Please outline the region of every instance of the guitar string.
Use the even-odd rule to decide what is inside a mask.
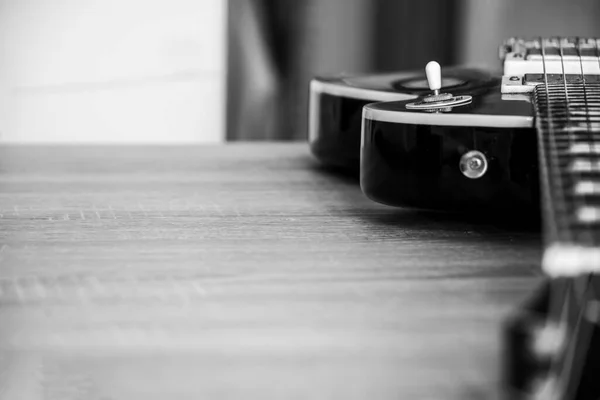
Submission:
[[[590,162],[590,174],[594,175],[594,168],[597,169],[596,173],[600,172],[600,152],[594,151],[593,150],[600,148],[600,142],[597,141],[598,133],[595,129],[595,124],[600,127],[600,82],[592,83],[592,100],[588,102],[588,97],[586,96],[585,102],[586,106],[586,118],[588,126],[587,134],[590,147],[590,151],[588,155]],[[600,73],[600,39],[593,39],[595,46],[595,53],[598,64],[598,69]],[[594,235],[592,229],[587,230],[590,236],[590,245],[594,247],[599,245],[598,237]],[[597,292],[598,288],[593,283],[593,278],[590,277],[589,290],[593,292],[596,298],[599,294]],[[583,63],[581,53],[579,53],[581,67],[583,75]],[[588,95],[585,91],[586,85],[586,80],[584,77],[584,93]],[[590,115],[591,109],[596,115]],[[600,79],[600,74],[596,75]],[[598,321],[596,325],[600,324]]]
[[[562,121],[559,120],[559,132],[559,136],[561,133],[565,134],[568,141],[568,148],[571,149],[576,142],[571,133],[571,104],[567,82],[567,78],[565,69],[564,56],[563,38],[557,38],[559,46],[559,50],[561,66],[564,97],[564,111],[565,115],[562,116]],[[564,185],[560,188],[563,195],[563,210],[570,214],[573,210],[568,209],[565,192],[566,187]],[[571,225],[572,221],[572,215],[571,216],[571,221],[568,221],[565,227],[564,227],[569,234],[570,241],[574,239]],[[559,175],[560,173],[560,165],[562,161],[559,158],[558,163]],[[574,203],[578,201],[577,195],[572,197]],[[573,181],[571,178],[569,184],[573,185]],[[569,159],[571,155],[567,155],[565,158]],[[549,102],[548,107],[553,107]],[[566,126],[565,123],[565,117],[566,119]]]
[[[570,336],[569,344],[565,346],[565,352],[562,372],[560,380],[565,388],[562,392],[566,395],[564,399],[575,399],[583,371],[584,364],[580,358],[576,356],[581,352],[585,354],[590,346],[591,333],[593,332],[593,327],[588,323],[582,328],[581,324],[586,322],[585,313],[586,307],[579,307],[575,320],[575,324]],[[581,300],[585,304],[589,303],[590,292],[587,288],[592,280],[588,274],[583,278],[586,289]],[[584,349],[578,348],[578,346],[583,346]],[[579,338],[579,340],[574,339]]]
[[[568,39],[559,38],[559,42],[560,56],[562,72],[563,86],[565,94],[566,106],[566,117],[567,123],[562,129],[567,135],[569,149],[573,148],[577,141],[577,137],[578,117],[574,115],[575,121],[575,126],[572,125],[571,117],[573,112],[571,105],[564,60],[564,53],[563,40],[568,43]],[[569,171],[570,186],[569,189],[571,192],[571,210],[568,210],[571,217],[568,231],[575,231],[574,235],[578,235],[579,242],[584,242],[583,238],[587,236],[591,240],[591,230],[587,229],[576,229],[580,226],[575,224],[576,212],[586,206],[585,197],[579,196],[574,192],[575,182],[581,181],[582,176],[580,172],[576,171]],[[580,48],[580,38],[577,36],[576,41],[575,49],[577,53],[580,66],[583,93],[584,95],[584,108],[586,117],[589,121],[589,116],[587,88]],[[580,97],[581,91],[575,84],[574,87],[576,104],[580,104]],[[567,153],[565,166],[573,161],[573,156]],[[588,124],[588,135],[590,127]],[[574,288],[577,289],[577,284]]]
[[[561,66],[564,96],[564,106],[562,103],[561,105],[566,115],[559,116],[559,130],[558,135],[566,133],[569,150],[574,144],[574,140],[568,128],[571,126],[571,118],[570,113],[571,107],[566,75],[565,70],[564,57],[563,38],[561,37],[556,38],[558,43]],[[571,242],[573,241],[574,237],[569,219],[568,214],[571,210],[568,209],[565,191],[566,187],[561,170],[561,155],[560,152],[556,160],[556,167],[561,180],[560,191],[562,203],[562,215],[563,231],[566,231],[567,240]],[[557,133],[553,131],[552,133],[555,146],[557,146]],[[549,98],[547,106],[550,110],[553,106]],[[558,98],[562,97],[559,89]],[[577,197],[572,197],[576,201]],[[565,125],[565,116],[566,118],[566,128]],[[570,183],[572,184],[572,179]]]
[[[575,397],[577,386],[573,386],[573,382],[579,382],[579,378],[574,375],[579,375],[583,372],[582,365],[576,363],[575,357],[579,346],[589,347],[589,343],[584,343],[585,340],[590,338],[590,326],[580,332],[581,322],[587,306],[587,300],[590,295],[588,286],[591,279],[589,275],[585,275],[582,279],[581,285],[579,284],[580,278],[569,279],[567,287],[567,296],[572,292],[572,296],[566,298],[568,303],[575,302],[574,304],[577,315],[575,317],[575,327],[569,336],[570,340],[567,346],[568,352],[565,356],[562,365],[562,375],[561,380],[567,390],[575,391],[568,397]],[[571,117],[572,111],[566,73],[564,63],[564,56],[563,39],[558,37],[562,73],[563,85],[566,103],[566,114],[567,124],[566,129],[562,129],[567,135],[570,148],[577,141],[573,136],[571,128]],[[581,55],[579,38],[577,38],[577,42],[576,49],[579,57],[583,85],[584,99],[584,107],[589,118],[589,112],[586,85]],[[568,314],[574,307],[570,307],[566,303],[565,309]],[[575,206],[580,198],[573,196]],[[575,86],[576,98],[578,90]]]
[[[550,177],[553,174],[557,179],[559,187],[562,189],[563,186],[562,177],[558,168],[559,157],[555,135],[555,129],[553,111],[550,105],[550,93],[546,61],[546,53],[545,49],[544,38],[540,37],[542,59],[544,82],[544,86],[546,98],[546,106],[547,118],[538,114],[539,132],[539,140],[543,147],[549,150],[550,161],[548,164],[544,159],[544,169],[551,169],[552,171],[546,174],[546,186],[550,192],[547,200],[551,209],[550,216],[552,219],[558,214],[555,209],[556,207],[553,200],[556,189],[551,186]],[[555,231],[555,235],[554,239],[558,239],[558,235],[556,221],[552,223],[548,222],[552,226]],[[545,119],[549,134],[547,139],[544,134],[545,130],[543,120]],[[564,202],[564,191],[560,190],[560,193],[563,197],[563,204]],[[562,304],[558,307],[554,307],[558,310],[562,308]],[[559,292],[562,292],[562,285],[560,285]],[[539,108],[540,106],[539,101],[536,101]],[[544,155],[545,151],[541,153]],[[557,296],[552,297],[557,298]]]
[[[581,75],[584,98],[585,116],[587,128],[587,140],[590,146],[593,146],[593,137],[591,120],[590,115],[590,105],[588,95],[586,79],[584,71],[583,60],[581,54],[580,42],[581,38],[577,37],[576,48],[580,66]],[[582,236],[585,236],[589,241],[590,244],[593,244],[593,235],[591,229],[584,229],[578,233]],[[583,177],[581,172],[577,172],[578,181],[581,181]],[[583,196],[583,206],[587,205],[586,204],[586,200]],[[592,150],[593,147],[589,149]],[[579,197],[575,197],[576,199]]]
[[[592,118],[590,114],[590,110],[595,100],[590,101],[588,94],[587,77],[586,79],[581,49],[581,38],[577,36],[576,49],[579,61],[584,96],[585,116],[587,128],[587,139],[593,149],[595,145],[595,136],[593,132],[593,127]],[[594,237],[591,229],[585,229],[583,232],[588,238],[591,245],[594,246]],[[584,293],[589,289],[589,282],[583,286],[579,292],[582,298]],[[600,94],[597,90],[599,88],[592,85],[592,94],[594,98]],[[592,157],[590,168],[585,172],[593,173],[594,159]],[[599,66],[600,68],[600,53],[598,48],[596,45],[596,54],[598,58]],[[578,171],[578,178],[582,178],[583,174]]]
[[[591,133],[592,143],[593,148],[596,149],[600,148],[600,142],[596,140],[600,135],[600,81],[595,85],[597,98],[595,101],[594,107],[596,114],[595,122],[597,127],[599,131],[593,132]],[[596,58],[598,63],[598,71],[599,75],[597,75],[600,79],[600,37],[595,39]],[[595,152],[591,158],[592,165],[596,165],[600,171],[600,152]],[[599,246],[600,238],[597,236],[595,236],[593,246]],[[598,295],[597,290],[600,289],[593,285],[592,284],[592,289],[595,293],[597,297]]]
[[[594,116],[595,126],[592,124],[591,135],[591,144],[595,150],[600,148],[600,143],[598,140],[598,136],[600,136],[600,38],[595,39],[596,58],[598,63],[598,74],[599,81],[593,86],[596,90],[594,106],[595,118]],[[600,151],[598,152],[592,153],[591,160],[592,165],[595,165],[600,173]],[[594,246],[600,246],[600,234],[596,233],[593,243]],[[596,129],[596,131],[592,130]]]
[[[554,139],[554,122],[552,113],[552,109],[549,105],[550,101],[550,90],[548,84],[548,79],[546,61],[546,55],[544,38],[540,37],[540,41],[542,60],[546,108],[547,117],[542,115],[540,100],[540,92],[536,86],[535,96],[537,112],[538,138],[541,148],[540,156],[542,157],[540,165],[544,169],[545,186],[548,192],[546,201],[549,215],[546,216],[546,225],[551,227],[554,231],[554,240],[558,240],[557,221],[549,221],[547,217],[555,218],[556,212],[553,198],[556,191],[555,187],[551,185],[550,176],[553,172],[556,177],[556,171],[558,158],[555,140]],[[549,312],[546,324],[552,327],[551,315],[558,315],[558,321],[562,320],[565,309],[565,303],[562,298],[564,293],[568,291],[564,286],[562,281],[550,280],[550,287]],[[554,354],[551,358],[549,370],[557,379],[561,376],[555,372],[560,371],[560,360],[558,354]],[[545,152],[547,149],[549,153],[550,163],[546,161]],[[546,125],[548,129],[548,138],[545,137]],[[561,182],[559,173],[557,181]],[[558,384],[561,383],[559,379]]]
[[[541,152],[542,161],[541,166],[543,166],[546,194],[546,205],[549,209],[548,212],[553,216],[556,214],[554,202],[551,201],[554,190],[551,186],[550,177],[552,165],[554,163],[548,163],[546,159],[546,151]],[[549,102],[550,93],[549,95],[545,50],[544,43],[544,39],[540,37],[540,43],[543,69],[544,85],[547,102]],[[544,150],[546,147],[546,141],[543,133],[545,126],[544,118],[540,115],[537,115],[538,133],[538,140]],[[555,221],[547,221],[545,225],[553,231],[553,235],[556,239],[558,235]],[[546,124],[549,125],[549,130],[553,131],[552,110],[548,108],[548,113],[550,117]],[[540,108],[540,91],[536,89],[535,93],[536,107]],[[549,157],[552,158],[552,157],[556,158],[552,148],[549,149]]]
[[[573,240],[573,235],[566,216],[567,216],[569,211],[567,206],[564,177],[561,170],[562,153],[557,150],[557,156],[554,161],[555,165],[556,175],[560,180],[559,194],[561,198],[560,224],[562,225],[559,229],[564,233],[569,242]],[[564,95],[564,103],[560,103],[559,111],[563,107],[562,113],[566,113],[566,124],[570,126],[570,104],[564,62],[564,52],[562,44],[562,38],[556,38],[558,43],[562,74],[563,86],[563,93],[561,93],[558,85],[552,87],[553,90],[557,89],[556,97],[563,101],[561,94]],[[566,356],[560,357],[558,353],[555,356],[556,362],[555,366],[559,370],[557,381],[563,388],[559,391],[566,397],[570,386],[568,378],[570,374],[570,364]],[[567,279],[562,294],[564,298],[562,302],[560,321],[570,318],[570,308],[571,304],[569,295],[573,290],[572,279]],[[558,114],[558,133],[553,129],[551,132],[553,142],[555,149],[559,147],[559,143],[557,137],[561,135],[561,131],[565,132],[565,115]],[[573,348],[573,337],[570,333],[568,345],[564,348],[569,349]],[[548,98],[546,106],[549,110],[553,109],[552,99]],[[569,148],[573,145],[571,136],[567,133],[568,144]],[[561,329],[568,325],[568,321],[560,324]]]
[[[550,177],[551,172],[547,170],[553,168],[553,162],[548,163],[546,159],[546,151],[541,151],[540,155],[542,159],[541,165],[543,169],[545,184],[547,201],[547,207],[551,210],[548,210],[551,216],[556,215],[554,204],[552,200],[552,193],[555,191],[551,188]],[[547,147],[544,133],[544,118],[540,115],[540,109],[541,105],[539,101],[539,92],[537,89],[535,93],[535,98],[538,109],[538,123],[538,140],[544,150]],[[540,37],[540,43],[542,59],[544,86],[546,95],[547,103],[549,102],[549,93],[547,72],[544,39]],[[552,132],[554,127],[553,128],[552,110],[547,107],[547,111],[550,118],[546,122],[549,126],[549,131]],[[554,150],[551,142],[549,148],[549,158],[556,158],[556,148]],[[556,238],[558,234],[556,230],[555,222],[546,222],[554,232],[554,237]],[[551,299],[556,298],[556,296],[551,296]]]
[[[596,59],[598,64],[598,74],[599,82],[595,83],[594,87],[596,90],[594,104],[594,109],[596,117],[594,119],[597,129],[600,129],[600,38],[594,38]],[[600,131],[591,132],[592,145],[594,149],[598,149],[600,146],[600,141],[597,140],[600,135]],[[597,152],[592,155],[591,159],[592,165],[596,165],[600,173],[600,152]],[[600,297],[600,293],[598,293],[599,288],[598,285],[599,281],[592,278],[591,289],[594,292],[595,298]],[[599,246],[600,239],[597,235],[594,239],[593,246]],[[596,325],[600,325],[600,318],[596,320]],[[593,125],[591,129],[595,129]]]
[[[562,43],[563,38],[556,38],[559,45],[563,84],[562,86],[563,94],[559,85],[553,84],[551,89],[546,83],[546,106],[548,113],[550,151],[554,150],[554,166],[555,176],[559,186],[558,194],[560,198],[555,200],[561,201],[562,216],[559,212],[558,217],[562,217],[560,221],[564,240],[572,241],[573,232],[568,221],[566,202],[564,178],[560,171],[561,158],[558,149],[558,144],[554,112],[551,99],[560,98],[562,93],[567,107],[562,110],[566,115],[558,114],[559,122],[562,121],[560,130],[567,134],[568,147],[573,146],[574,140],[568,129],[565,129],[564,122],[565,117],[569,128],[571,120],[571,104],[564,63],[564,51]],[[570,317],[570,304],[577,297],[575,291],[575,280],[571,279],[554,281],[555,292],[559,294],[552,296],[556,304],[550,308],[556,310],[553,314],[558,315],[560,321]],[[560,392],[566,395],[568,390],[572,388],[570,384],[572,380],[572,359],[569,361],[568,353],[561,362],[559,354],[555,354],[551,363],[551,368],[554,372]],[[571,355],[576,350],[579,343],[573,340],[579,331],[579,323],[576,322],[576,327],[569,337],[569,341],[564,347]],[[577,322],[581,320],[583,308],[579,308],[576,318]],[[545,82],[547,82],[547,73],[545,69]],[[565,329],[563,324],[560,329]],[[545,62],[545,50],[543,59]],[[572,292],[573,296],[569,297]]]
[[[587,274],[580,278],[575,278],[573,285],[574,293],[570,300],[575,301],[577,313],[575,325],[571,334],[571,339],[565,352],[563,374],[561,380],[565,381],[565,377],[569,379],[567,385],[568,394],[573,398],[577,395],[578,386],[581,381],[584,370],[584,362],[581,362],[591,345],[591,340],[595,329],[594,325],[598,325],[598,321],[591,321],[585,316],[590,302],[598,296],[593,274]],[[579,60],[583,87],[585,114],[588,128],[586,134],[591,146],[595,146],[596,142],[590,112],[591,107],[588,95],[587,85],[581,52],[581,39],[577,37],[576,48]],[[595,83],[592,87],[593,91],[594,107],[598,108],[598,87]],[[600,50],[596,38],[596,55],[600,68]],[[592,246],[596,244],[592,235],[591,242]],[[591,230],[584,230],[584,235],[587,231],[591,236]],[[586,325],[581,326],[582,322]]]
[[[565,394],[565,398],[575,398],[579,380],[583,371],[583,365],[579,363],[580,359],[576,357],[578,350],[581,351],[581,346],[585,349],[589,348],[589,343],[584,343],[586,337],[589,338],[590,329],[589,325],[584,326],[584,329],[580,329],[589,296],[588,288],[589,276],[585,275],[582,280],[582,285],[578,285],[580,278],[568,278],[570,283],[567,295],[565,308],[567,313],[568,320],[572,311],[575,307],[576,312],[574,329],[570,332],[568,344],[565,347],[564,361],[562,362],[561,375],[559,379],[564,388]],[[575,141],[571,131],[571,107],[568,90],[567,77],[565,72],[563,39],[559,38],[559,44],[563,84],[565,93],[567,126],[563,130],[567,135],[570,148]],[[580,48],[580,38],[576,37],[576,49],[580,63],[581,77],[583,83],[584,101],[587,111],[587,90]],[[573,195],[575,205],[578,201],[578,197]],[[576,92],[575,97],[577,97],[578,88],[575,88]],[[575,303],[570,308],[569,304],[573,302]]]

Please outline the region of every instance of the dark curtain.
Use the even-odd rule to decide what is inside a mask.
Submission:
[[[421,68],[430,60],[434,59],[445,65],[455,63],[459,0],[229,0],[228,23],[227,140],[305,140],[307,132],[308,83],[313,76],[322,74],[349,73],[364,73]]]
[[[430,0],[377,0],[373,2],[375,9],[373,20],[377,22],[373,30],[373,71],[390,71],[423,68],[426,63],[435,59],[443,65],[451,65],[457,62],[457,52],[461,11],[458,1]]]

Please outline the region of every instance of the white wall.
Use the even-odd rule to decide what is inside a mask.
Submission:
[[[174,142],[218,142],[224,138],[226,0],[0,0],[0,142]]]

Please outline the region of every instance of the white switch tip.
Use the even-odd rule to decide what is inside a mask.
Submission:
[[[440,90],[442,85],[441,73],[441,69],[440,64],[435,61],[431,61],[427,64],[425,69],[429,87],[432,90]]]

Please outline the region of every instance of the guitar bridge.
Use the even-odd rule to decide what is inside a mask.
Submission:
[[[501,92],[507,94],[531,93],[536,85],[546,83],[545,74],[549,84],[578,83],[600,83],[600,40],[589,38],[543,38],[532,40],[526,40],[519,38],[511,38],[500,47],[500,57],[504,64],[504,69]]]

